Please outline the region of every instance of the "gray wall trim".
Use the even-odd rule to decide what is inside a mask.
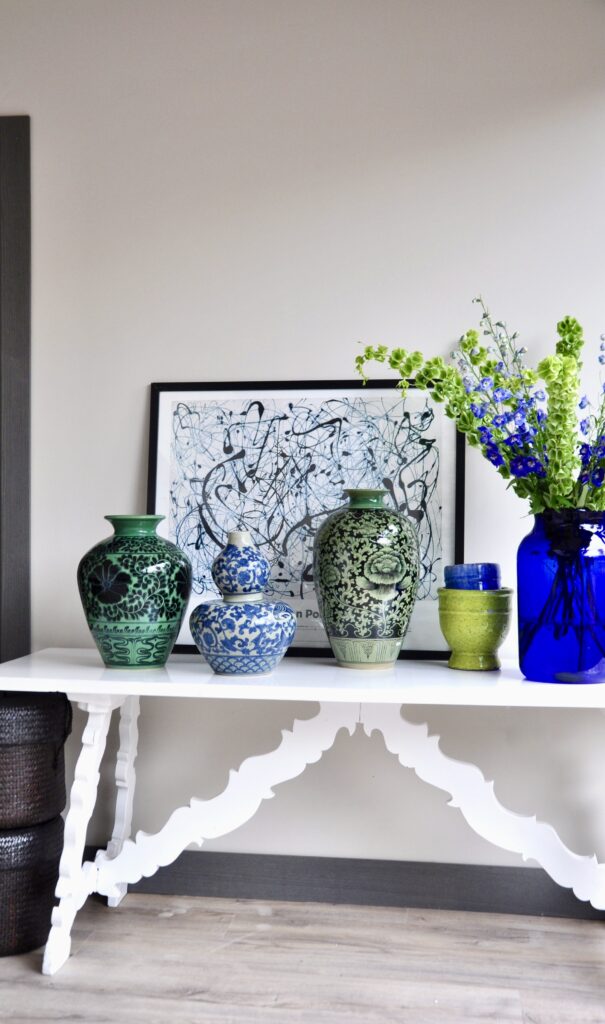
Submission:
[[[30,178],[30,120],[27,116],[0,117],[0,662],[26,654],[30,652],[30,341],[31,319],[31,219]]]
[[[553,882],[542,869],[372,860],[184,851],[175,862],[131,887],[130,891],[160,894],[262,900],[323,902],[341,904],[439,909],[605,920],[605,913],[596,910]]]

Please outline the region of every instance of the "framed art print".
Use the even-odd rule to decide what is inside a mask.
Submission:
[[[224,545],[228,530],[247,530],[272,565],[268,595],[287,601],[297,613],[297,632],[290,654],[331,654],[319,615],[312,576],[312,553],[315,533],[328,514],[346,504],[344,488],[385,488],[388,502],[409,516],[418,533],[420,552],[420,580],[418,594],[401,657],[445,657],[447,646],[439,629],[437,588],[443,584],[443,566],[463,560],[464,439],[427,394],[411,387],[404,400],[392,380],[369,381],[366,386],[360,381],[338,381],[152,384],[151,393],[148,511],[166,516],[157,531],[178,545],[192,560],[193,593],[175,651],[195,650],[188,625],[189,613],[196,604],[219,596],[211,577],[211,563]]]

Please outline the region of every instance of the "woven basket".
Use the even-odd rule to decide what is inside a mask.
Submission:
[[[50,694],[9,694],[0,692],[0,830],[13,829],[49,821],[62,811],[66,802],[64,756],[64,743],[71,729],[71,704],[64,695]]]
[[[63,819],[59,816],[48,822],[28,828],[0,832],[0,957],[26,952],[44,945],[48,936],[63,840]]]

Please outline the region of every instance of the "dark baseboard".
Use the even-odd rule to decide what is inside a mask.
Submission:
[[[326,903],[455,910],[601,920],[605,920],[605,912],[595,910],[589,903],[578,900],[570,890],[561,888],[541,869],[528,868],[331,858],[185,851],[175,862],[131,887],[130,891],[160,894],[262,900],[322,902]],[[94,853],[93,848],[87,850],[87,857]]]

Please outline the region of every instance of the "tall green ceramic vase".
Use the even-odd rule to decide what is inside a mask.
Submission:
[[[320,614],[336,659],[341,666],[367,669],[391,666],[398,657],[415,601],[419,575],[418,539],[413,526],[401,512],[384,506],[385,490],[350,489],[345,492],[349,497],[349,505],[331,514],[318,531],[314,547],[314,578]]]
[[[93,547],[81,560],[77,574],[79,590],[88,625],[105,664],[109,667],[151,668],[164,666],[177,638],[190,594],[192,574],[190,561],[178,547],[156,534],[157,525],[165,517],[158,515],[113,515],[104,517],[114,526],[114,534]]]

